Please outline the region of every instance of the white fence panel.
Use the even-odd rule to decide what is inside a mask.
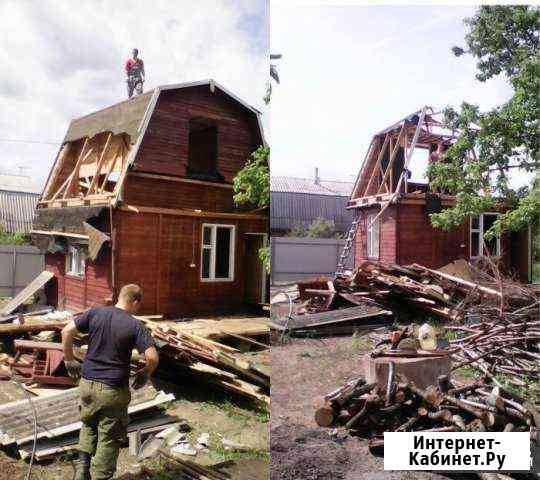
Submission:
[[[39,274],[44,270],[44,255],[36,247],[24,245],[19,246],[5,245],[0,245],[0,297],[13,297],[18,293]]]
[[[275,284],[293,282],[298,280],[320,276],[333,276],[342,250],[345,244],[345,240],[295,237],[271,237],[272,281]],[[346,264],[346,268],[352,268],[354,257],[353,249]]]

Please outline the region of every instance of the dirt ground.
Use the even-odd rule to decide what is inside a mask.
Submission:
[[[201,433],[210,433],[210,448],[206,451],[200,451],[196,457],[184,456],[182,458],[204,465],[221,465],[220,470],[230,474],[232,478],[242,480],[266,480],[268,476],[268,426],[269,416],[266,410],[253,403],[214,389],[208,386],[186,381],[185,386],[176,388],[162,384],[155,387],[174,392],[177,399],[167,407],[167,413],[186,420],[192,429],[188,436],[191,444],[195,445],[197,439]],[[51,461],[34,465],[30,479],[43,480],[72,479],[73,470],[69,455],[63,454]],[[0,480],[16,480],[25,478],[28,466],[25,462],[9,456],[4,452],[0,452]],[[170,480],[182,478],[169,463],[153,459],[143,463],[158,472],[151,480]],[[137,460],[125,447],[120,453],[117,476],[127,472]],[[221,438],[225,438],[234,442],[248,447],[246,451],[238,452],[227,450],[221,445]],[[7,388],[8,383],[1,383]]]
[[[364,336],[335,337],[318,339],[293,339],[282,345],[274,345],[271,350],[272,374],[272,392],[270,432],[271,440],[270,450],[271,464],[270,480],[442,480],[451,478],[455,480],[478,479],[476,475],[441,475],[433,473],[407,472],[383,472],[383,458],[372,455],[368,449],[366,440],[349,436],[344,431],[317,427],[313,417],[314,410],[313,403],[315,398],[323,396],[347,381],[362,374],[360,365],[361,357],[369,350],[371,343],[365,333]]]

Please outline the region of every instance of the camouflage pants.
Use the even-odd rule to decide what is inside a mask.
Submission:
[[[88,380],[82,378],[79,385],[80,393],[80,410],[82,425],[79,438],[79,450],[92,455],[92,480],[103,480],[111,478],[115,473],[118,456],[121,445],[126,441],[128,418],[127,410],[131,399],[131,394],[128,387],[112,387],[102,383]]]

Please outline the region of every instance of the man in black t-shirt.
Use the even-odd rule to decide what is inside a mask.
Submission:
[[[116,306],[93,308],[78,316],[62,330],[62,340],[66,366],[71,376],[80,379],[80,409],[82,425],[79,440],[79,458],[77,462],[75,480],[90,480],[90,465],[92,457],[93,480],[107,480],[112,478],[115,472],[120,446],[126,439],[128,420],[128,406],[131,400],[129,384],[131,354],[134,347],[146,359],[146,366],[138,371],[133,382],[133,388],[137,389],[145,385],[158,364],[158,354],[151,336],[147,329],[131,315],[138,312],[142,298],[142,291],[138,285],[126,285],[121,290]],[[88,334],[88,350],[82,365],[73,358],[73,340],[76,333]]]

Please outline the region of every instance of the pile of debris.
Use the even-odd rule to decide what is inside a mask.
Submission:
[[[534,406],[523,398],[507,389],[497,387],[491,388],[481,382],[468,385],[457,385],[446,376],[439,377],[438,386],[431,385],[424,389],[418,388],[414,383],[405,381],[397,376],[397,381],[393,383],[390,391],[385,391],[376,383],[368,383],[362,378],[357,378],[325,396],[323,404],[315,411],[315,419],[318,425],[325,427],[344,426],[351,432],[370,438],[370,447],[378,447],[383,445],[383,432],[390,431],[454,432],[459,431],[527,431],[533,426],[540,427],[540,414]]]
[[[291,312],[287,313],[287,301],[276,304],[276,310],[282,317],[273,320],[270,327],[282,331],[287,329],[294,333],[310,329],[320,331],[322,326],[330,333],[338,333],[329,327],[338,325],[344,326],[344,317],[348,326],[356,328],[391,323],[392,318],[405,321],[427,316],[453,322],[461,322],[468,318],[497,321],[503,319],[509,322],[524,318],[539,305],[537,294],[532,290],[510,280],[502,280],[499,274],[489,275],[484,271],[475,269],[462,259],[437,270],[432,269],[416,264],[404,266],[373,261],[364,261],[351,273],[337,275],[335,279],[320,278],[298,282],[298,294],[293,308],[291,296],[287,294]]]

